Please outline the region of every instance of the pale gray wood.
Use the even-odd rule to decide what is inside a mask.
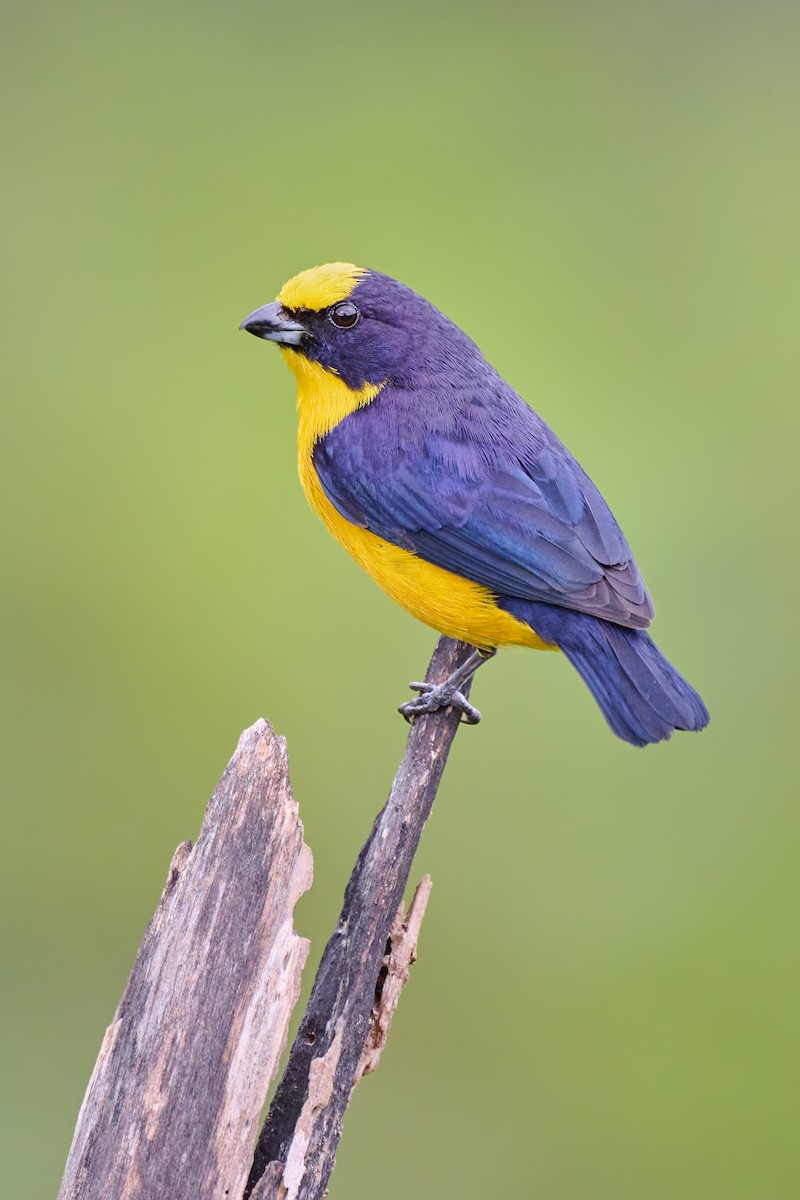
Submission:
[[[286,744],[263,719],[245,732],[209,804],[196,846],[181,844],[173,859],[161,901],[142,942],[126,991],[106,1035],[82,1106],[58,1200],[212,1200],[241,1197],[248,1176],[260,1112],[286,1040],[288,1022],[298,995],[309,944],[293,931],[293,907],[312,882],[312,862],[289,783]]]

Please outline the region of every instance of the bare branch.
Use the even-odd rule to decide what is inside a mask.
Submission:
[[[392,925],[397,914],[423,828],[430,813],[459,720],[459,713],[448,710],[416,718],[409,735],[406,751],[385,806],[361,852],[345,892],[344,904],[335,930],[325,949],[309,1002],[259,1140],[246,1194],[254,1200],[322,1200],[334,1162],[344,1115],[355,1082],[363,1070],[362,1059],[370,1032],[377,985]],[[445,679],[473,654],[473,648],[443,637],[437,645],[426,677],[431,683]]]

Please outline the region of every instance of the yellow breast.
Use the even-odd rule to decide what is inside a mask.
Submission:
[[[490,590],[436,566],[346,520],[327,498],[313,464],[314,444],[346,417],[372,401],[382,388],[371,384],[357,392],[350,391],[341,379],[292,350],[285,349],[281,352],[298,380],[298,463],[301,482],[310,504],[337,540],[391,598],[427,625],[444,634],[482,648],[504,645],[520,645],[541,649],[550,648],[529,627],[498,607]]]

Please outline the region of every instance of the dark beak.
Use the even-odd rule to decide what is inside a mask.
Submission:
[[[245,318],[239,328],[265,340],[271,341],[290,346],[298,346],[306,335],[305,327],[290,316],[279,302],[273,302],[254,311]]]

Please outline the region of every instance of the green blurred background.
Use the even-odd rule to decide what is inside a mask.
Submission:
[[[4,1188],[8,1195],[54,1196],[83,1092],[177,842],[196,835],[206,801],[244,726],[265,714],[286,737],[317,880],[297,912],[316,959],[333,924],[349,868],[391,781],[406,731],[394,708],[427,661],[435,636],[387,601],[308,512],[295,475],[293,382],[273,349],[237,332],[238,322],[300,268],[340,257],[382,269],[417,288],[459,322],[580,458],[615,508],[657,601],[657,640],[704,694],[714,717],[708,733],[638,752],[611,737],[584,686],[558,655],[506,654],[482,672],[474,692],[486,720],[460,734],[414,873],[432,872],[435,885],[417,964],[379,1073],[360,1087],[348,1116],[331,1197],[528,1195],[556,1200],[792,1199],[800,1194],[797,1128],[797,665],[798,127],[800,19],[796,5],[620,3],[443,5],[158,3],[5,6],[1,83],[8,123],[3,191],[3,512],[3,833],[2,837]]]

